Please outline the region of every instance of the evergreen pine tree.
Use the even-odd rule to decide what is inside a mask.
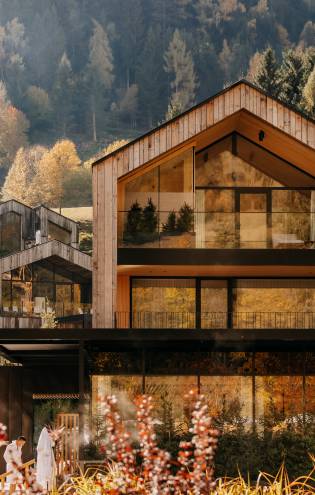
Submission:
[[[124,235],[124,241],[129,242],[135,242],[135,243],[139,242],[139,235],[141,231],[142,225],[142,209],[137,200],[136,202],[132,204],[128,211],[127,218]]]
[[[174,210],[173,210],[169,212],[166,223],[163,224],[162,227],[163,232],[168,233],[172,233],[176,232],[176,214]]]
[[[279,69],[276,58],[274,50],[269,46],[263,53],[259,62],[256,74],[254,76],[254,83],[256,84],[265,91],[271,96],[277,97],[280,91],[279,76]]]
[[[315,116],[315,65],[311,73],[303,90],[303,97],[307,111],[313,116]]]
[[[65,52],[62,56],[58,67],[55,84],[53,90],[53,97],[56,119],[55,118],[56,124],[61,131],[63,136],[66,136],[70,129],[73,123],[73,116],[74,108],[73,101],[74,79],[71,64]]]
[[[150,238],[155,236],[153,235],[157,233],[158,219],[156,211],[156,207],[153,203],[151,198],[149,198],[147,204],[143,210],[142,217],[142,231],[145,233],[149,234]]]
[[[186,44],[179,31],[176,29],[164,57],[165,63],[165,71],[173,77],[171,84],[172,95],[171,93],[170,103],[172,107],[179,107],[184,110],[191,106],[195,100],[197,85],[197,78],[195,73],[193,60],[190,51],[187,49]]]
[[[184,203],[184,205],[180,208],[179,212],[179,216],[177,221],[176,228],[179,232],[190,232],[193,230],[194,222],[194,213],[192,208],[186,203]]]
[[[167,105],[167,94],[165,86],[165,74],[163,68],[163,54],[160,49],[161,35],[161,28],[158,26],[154,28],[149,28],[141,57],[141,63],[137,72],[137,79],[139,82],[139,101],[142,115],[145,117],[147,125],[151,128],[159,120]]]
[[[94,27],[92,36],[89,45],[89,61],[87,69],[87,77],[91,87],[90,88],[91,101],[90,102],[91,108],[92,124],[93,140],[97,142],[97,114],[105,105],[108,100],[109,91],[110,91],[114,80],[113,73],[113,57],[107,33],[101,25],[95,20],[93,20]]]
[[[285,52],[279,73],[280,85],[281,90],[279,96],[283,101],[291,105],[296,105],[299,109],[303,94],[303,90],[312,69],[311,60],[309,56],[304,54],[301,50],[293,50],[291,49]]]

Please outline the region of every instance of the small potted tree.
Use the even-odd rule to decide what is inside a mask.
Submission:
[[[180,233],[189,232],[193,232],[194,222],[194,213],[192,208],[186,203],[184,203],[184,205],[180,208],[179,212],[179,216],[177,220],[176,227],[177,231]]]
[[[123,238],[126,243],[135,243],[135,244],[139,243],[139,236],[141,232],[142,226],[142,209],[137,200],[131,206],[128,211]]]
[[[158,218],[156,210],[156,206],[153,203],[151,198],[148,198],[147,204],[143,210],[142,215],[142,227],[140,236],[143,243],[148,242],[152,242],[158,239]]]

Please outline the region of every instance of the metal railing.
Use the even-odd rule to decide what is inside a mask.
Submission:
[[[91,314],[93,305],[85,303],[63,302],[52,303],[48,301],[42,302],[40,304],[33,301],[22,302],[17,302],[9,303],[4,302],[0,307],[0,315],[5,316],[39,316],[44,313],[53,313],[54,311],[56,317]]]
[[[165,312],[136,311],[132,312],[115,312],[115,328],[138,328],[157,329],[161,328],[172,329],[276,329],[315,329],[315,312],[235,312],[231,313],[225,312],[204,312],[200,313],[190,312]]]

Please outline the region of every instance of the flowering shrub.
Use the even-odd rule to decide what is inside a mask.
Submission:
[[[168,452],[158,447],[155,430],[156,422],[153,416],[153,401],[151,397],[141,395],[136,402],[137,413],[136,426],[139,442],[138,448],[133,446],[131,434],[126,430],[117,406],[117,400],[113,395],[105,398],[105,420],[107,432],[107,440],[104,450],[107,458],[102,471],[82,473],[76,477],[72,477],[66,485],[60,489],[60,494],[83,495],[121,495],[125,494],[142,495],[300,495],[310,495],[315,493],[315,467],[308,476],[301,477],[291,483],[283,466],[275,477],[261,473],[256,484],[252,484],[240,475],[234,479],[220,479],[215,482],[213,470],[214,458],[218,441],[218,432],[213,426],[206,402],[204,397],[191,392],[188,397],[193,405],[190,430],[191,441],[181,442],[177,460],[172,459]]]
[[[191,432],[191,442],[181,442],[178,458],[173,460],[168,452],[158,447],[155,429],[156,421],[153,416],[153,397],[142,395],[136,401],[137,414],[136,423],[139,444],[137,448],[133,446],[130,433],[126,429],[117,407],[117,399],[113,396],[109,396],[104,400],[107,441],[104,450],[107,459],[104,472],[99,472],[97,476],[93,475],[94,484],[97,488],[99,494],[122,494],[167,495],[171,494],[178,495],[189,493],[193,495],[206,495],[214,485],[213,472],[213,462],[217,443],[218,431],[212,426],[212,422],[204,396],[190,392],[189,398],[193,406]],[[78,495],[86,493],[86,486],[83,490],[83,480],[86,479],[87,483],[91,483],[91,477],[84,478],[84,476],[71,479],[66,489],[68,493],[72,491]],[[89,493],[93,493],[89,486]],[[140,464],[136,463],[140,458]]]

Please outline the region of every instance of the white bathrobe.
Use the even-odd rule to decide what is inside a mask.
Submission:
[[[3,456],[6,463],[6,471],[8,472],[13,471],[13,473],[7,477],[7,483],[11,484],[15,484],[23,481],[22,473],[16,472],[15,468],[23,463],[21,458],[22,454],[22,448],[17,446],[16,441],[14,441],[7,446]],[[13,466],[15,462],[16,466]]]
[[[53,441],[50,436],[46,427],[44,427],[40,435],[37,447],[37,482],[45,489],[51,490],[55,486],[55,481],[56,467],[53,449]]]

